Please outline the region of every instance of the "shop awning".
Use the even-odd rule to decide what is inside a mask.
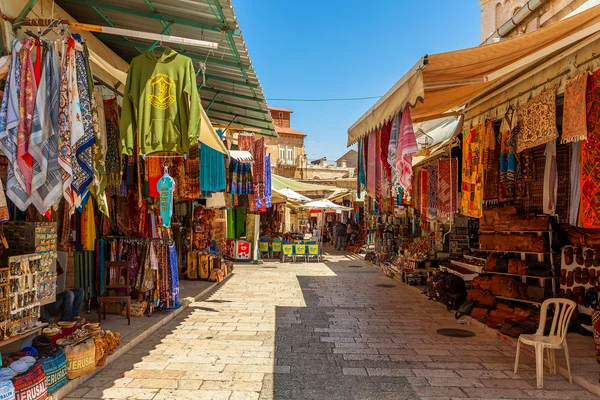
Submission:
[[[480,97],[509,80],[532,69],[539,62],[557,54],[563,49],[583,39],[600,31],[600,4],[571,17],[535,31],[495,43],[454,51],[425,56],[368,111],[348,129],[348,147],[369,132],[379,127],[407,104],[415,107],[411,110],[412,119],[417,120],[433,119],[458,113],[463,105]]]
[[[232,150],[228,152],[230,157],[242,162],[251,162],[254,160],[252,154],[248,151],[236,150]]]
[[[297,181],[292,179],[286,178],[276,174],[272,174],[272,185],[273,189],[278,190],[282,190],[287,188],[299,193],[312,192],[334,192],[337,188],[329,186],[306,183]]]
[[[419,153],[413,156],[412,164],[415,166],[436,157],[440,156],[452,142],[453,138],[462,131],[463,116],[458,116],[454,117],[451,117],[445,120],[425,133],[433,140],[427,149],[427,155],[419,155]]]
[[[58,5],[80,22],[90,24],[190,38],[199,39],[220,44],[218,51],[186,45],[172,45],[174,50],[193,59],[197,75],[197,84],[206,113],[214,124],[235,125],[258,129],[262,135],[277,137],[262,88],[252,65],[249,54],[230,0],[180,0],[160,1],[134,0],[56,0]],[[154,49],[159,43],[146,39],[122,37],[100,33],[94,35],[127,62],[140,54]],[[18,1],[22,9],[24,1]],[[202,75],[202,65],[206,67]]]
[[[308,202],[313,200],[309,198],[288,188],[278,189],[277,189],[273,187],[272,190],[275,193],[277,193],[287,199],[298,202]]]

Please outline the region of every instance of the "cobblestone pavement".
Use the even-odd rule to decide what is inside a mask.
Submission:
[[[575,384],[571,385],[562,376],[545,374],[545,390],[536,390],[533,359],[524,356],[518,376],[512,373],[515,349],[482,332],[471,338],[450,338],[437,335],[436,330],[441,327],[462,328],[442,305],[427,301],[425,297],[385,276],[380,272],[349,255],[328,256],[325,263],[237,265],[233,276],[205,301],[196,302],[176,319],[70,394],[70,398],[99,399],[227,399],[232,400],[251,399],[426,399],[499,398],[580,399],[597,398]]]

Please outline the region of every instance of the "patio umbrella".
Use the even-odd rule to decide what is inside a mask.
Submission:
[[[326,199],[320,200],[312,201],[303,205],[299,207],[300,209],[313,210],[321,210],[325,212],[330,211],[352,211],[354,208],[347,207],[340,205],[334,203]]]
[[[312,199],[309,198],[288,188],[285,188],[280,190],[274,189],[272,190],[282,195],[288,199],[293,201],[306,202],[310,202]]]

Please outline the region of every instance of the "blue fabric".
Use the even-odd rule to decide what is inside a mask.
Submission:
[[[172,297],[173,301],[172,308],[180,308],[179,289],[179,279],[178,260],[176,248],[175,244],[173,244],[168,247],[169,261],[171,280]]]
[[[223,154],[201,143],[200,156],[200,190],[206,192],[215,192],[222,191],[226,189],[225,159]],[[217,130],[218,135],[222,139],[223,134],[221,130]]]
[[[175,183],[172,177],[168,175],[164,175],[157,183],[157,189],[160,195],[160,214],[164,227],[169,227],[171,220],[173,205],[173,190]]]
[[[265,187],[264,191],[265,197],[265,208],[272,208],[272,187],[271,156],[267,155],[265,158]]]

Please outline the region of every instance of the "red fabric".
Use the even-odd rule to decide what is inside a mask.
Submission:
[[[589,76],[587,84],[586,102],[587,106],[587,126],[588,138],[583,143],[581,147],[581,172],[580,176],[581,188],[581,207],[580,211],[583,224],[585,228],[600,228],[600,163],[597,161],[600,160],[600,69]]]
[[[377,169],[377,136],[377,132],[373,131],[368,136],[368,154],[366,166],[367,166],[367,192],[370,197],[376,198],[376,183],[377,177],[376,173]]]
[[[376,198],[381,206],[382,203],[382,194],[383,190],[382,186],[382,166],[381,159],[376,155],[380,150],[380,141],[381,131],[377,131],[375,137],[375,155],[374,159],[375,167],[375,182]]]
[[[388,123],[384,124],[381,130],[380,145],[379,143],[380,153],[380,157],[383,170],[384,176],[391,178],[392,170],[391,166],[388,161],[389,145],[391,133],[391,126],[392,120]]]
[[[429,177],[427,168],[422,168],[420,174],[420,206],[419,208],[421,212],[421,216],[423,221],[427,221],[427,213],[429,197],[428,196],[428,179]]]
[[[38,86],[40,82],[41,78],[42,66],[42,62],[41,45],[40,41],[36,40],[35,42],[37,46],[36,47],[36,59],[34,67],[34,73],[36,84],[36,86]]]

